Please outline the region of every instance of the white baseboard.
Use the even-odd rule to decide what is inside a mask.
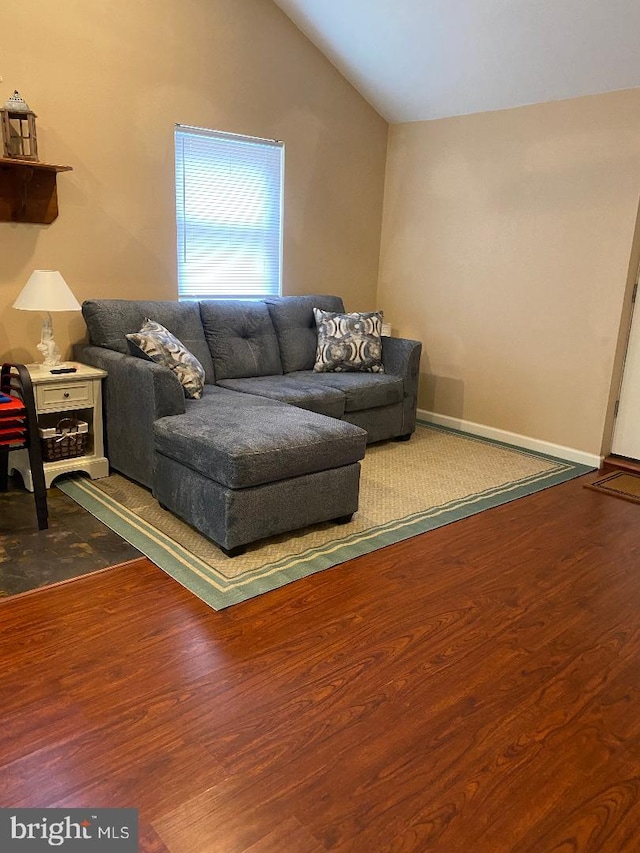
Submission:
[[[586,465],[595,468],[600,468],[603,457],[598,455],[559,445],[476,423],[424,410],[418,409],[417,414],[419,419],[442,426],[534,451],[542,453],[579,464]]]

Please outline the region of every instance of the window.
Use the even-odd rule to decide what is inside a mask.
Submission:
[[[178,260],[178,293],[180,299],[221,298],[252,298],[280,294],[282,243],[282,210],[284,147],[281,142],[177,125],[175,131],[177,242]]]

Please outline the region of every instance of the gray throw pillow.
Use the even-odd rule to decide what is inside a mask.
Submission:
[[[381,332],[382,328],[382,316],[380,312],[351,313],[341,313],[329,312],[314,308],[318,337],[316,359],[313,370],[317,372],[340,372],[357,371],[383,373]]]
[[[138,349],[141,355],[172,370],[179,380],[183,387],[186,398],[200,399],[203,393],[205,374],[204,368],[196,357],[175,336],[159,323],[147,318],[139,332],[125,335],[131,346],[135,355]]]

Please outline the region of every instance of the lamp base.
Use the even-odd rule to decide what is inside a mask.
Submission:
[[[61,364],[60,350],[54,340],[51,314],[48,311],[42,321],[41,340],[37,347],[44,357],[42,365],[47,368],[56,367]]]

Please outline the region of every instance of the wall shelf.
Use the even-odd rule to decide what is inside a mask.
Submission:
[[[58,215],[57,188],[57,172],[72,171],[72,166],[50,164],[39,162],[0,157],[0,222],[15,222],[49,224],[55,220]]]

